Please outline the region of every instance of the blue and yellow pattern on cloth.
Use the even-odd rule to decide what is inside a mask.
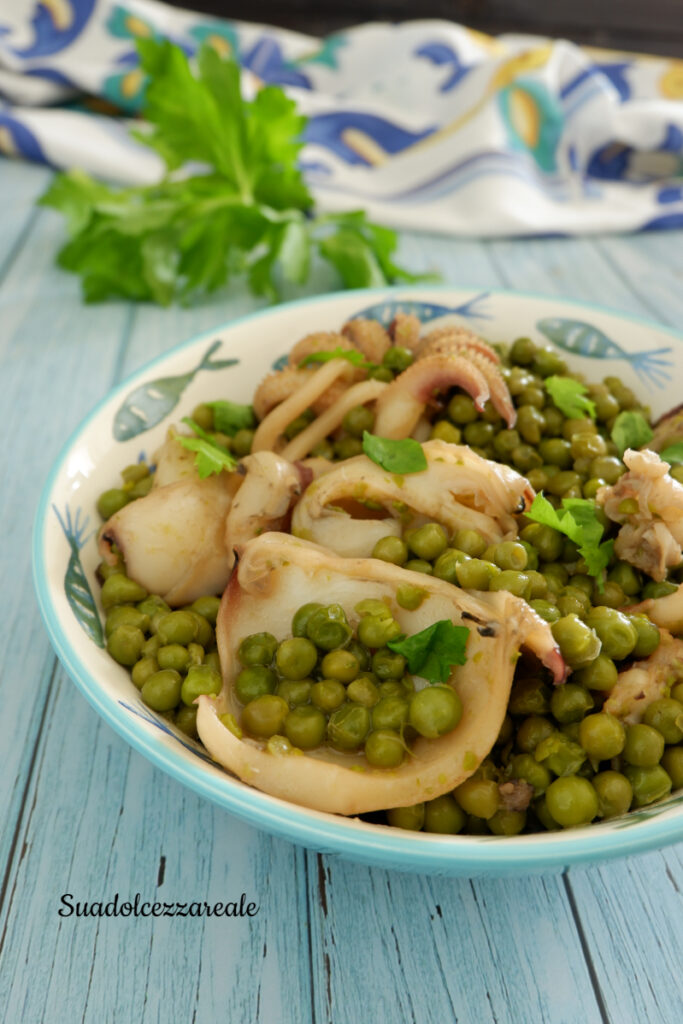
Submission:
[[[282,86],[308,117],[301,166],[322,210],[365,208],[376,219],[398,226],[465,235],[564,234],[683,226],[683,61],[582,48],[565,41],[510,35],[493,38],[445,20],[363,25],[320,39],[259,25],[216,19],[146,0],[15,0],[0,10],[0,151],[64,168],[76,166],[119,183],[151,183],[163,173],[159,158],[129,136],[127,120],[143,107],[146,83],[138,62],[136,39],[144,37],[168,38],[191,56],[202,43],[241,63],[245,89],[252,93],[265,83]]]

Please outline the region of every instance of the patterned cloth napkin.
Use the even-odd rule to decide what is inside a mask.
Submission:
[[[447,21],[427,20],[398,24],[367,24],[320,39],[266,26],[212,19],[150,0],[0,0],[0,150],[63,168],[81,167],[112,182],[151,183],[163,173],[158,156],[129,137],[127,117],[140,110],[145,85],[134,42],[139,36],[165,36],[191,54],[203,41],[240,60],[247,95],[264,82],[282,86],[308,117],[302,166],[320,209],[343,210],[363,207],[372,218],[394,226],[476,236],[595,232],[683,226],[683,61],[582,48],[565,41],[517,36],[489,37]]]

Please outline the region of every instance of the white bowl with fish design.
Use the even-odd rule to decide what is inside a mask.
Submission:
[[[551,342],[577,371],[593,381],[614,373],[659,414],[680,403],[680,380],[683,375],[683,336],[660,326],[589,305],[517,293],[464,291],[451,288],[416,287],[340,293],[283,305],[241,318],[180,345],[134,374],[97,405],[66,444],[45,485],[36,517],[33,545],[34,577],[41,611],[55,649],[70,676],[91,704],[130,744],[179,781],[234,814],[267,831],[315,849],[402,870],[472,876],[538,872],[640,852],[683,839],[683,792],[619,819],[561,832],[509,837],[426,835],[304,809],[250,788],[215,765],[202,749],[142,703],[127,671],[114,663],[103,648],[103,615],[95,573],[98,560],[96,497],[111,485],[118,469],[156,451],[170,426],[202,401],[221,397],[244,402],[270,366],[277,366],[295,341],[313,330],[337,329],[352,316],[373,316],[388,324],[398,310],[413,311],[435,326],[449,322],[465,325],[495,342],[527,335],[539,343]]]

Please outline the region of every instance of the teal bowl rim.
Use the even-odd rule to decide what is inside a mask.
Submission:
[[[429,835],[399,830],[354,820],[350,829],[348,820],[287,803],[239,783],[229,790],[200,763],[180,761],[164,747],[150,747],[144,723],[102,692],[62,629],[48,589],[43,539],[53,486],[61,473],[69,451],[110,400],[129,391],[132,383],[145,376],[170,356],[194,345],[208,334],[281,313],[284,309],[321,304],[355,295],[375,299],[406,295],[419,300],[429,294],[470,291],[470,285],[412,285],[350,290],[313,296],[248,313],[183,341],[138,368],[104,396],[83,419],[63,445],[41,491],[32,533],[32,570],[39,609],[52,644],[64,668],[82,694],[106,722],[137,751],[184,785],[250,824],[302,846],[378,866],[413,872],[467,876],[524,874],[560,870],[565,867],[618,858],[652,850],[683,840],[683,812],[659,822],[655,817],[620,829],[598,823],[572,832],[543,833],[519,837],[481,837]],[[498,288],[488,290],[488,295],[566,304],[601,313],[660,331],[683,343],[683,333],[649,319],[581,300]]]

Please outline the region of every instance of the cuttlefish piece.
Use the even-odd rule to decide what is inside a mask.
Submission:
[[[353,385],[345,390],[333,405],[315,419],[289,442],[281,453],[283,458],[293,461],[302,459],[309,454],[314,447],[340,426],[346,413],[353,408],[376,400],[389,385],[377,380],[366,380]]]
[[[230,506],[225,523],[225,546],[228,551],[238,551],[252,538],[267,530],[281,529],[292,503],[301,492],[301,476],[295,467],[288,461],[272,452],[263,451],[244,457],[237,471],[245,476],[243,481]]]
[[[472,331],[462,327],[447,327],[433,329],[422,337],[416,350],[416,354],[418,359],[436,352],[441,353],[466,354],[477,353],[483,356],[496,365],[500,363],[500,358],[494,349],[486,342]]]
[[[640,722],[648,706],[655,701],[667,695],[673,680],[680,679],[683,674],[683,641],[674,638],[665,630],[661,630],[660,644],[654,653],[647,658],[635,662],[627,669],[619,673],[616,684],[609,693],[602,709],[630,725]]]
[[[384,327],[377,321],[364,318],[355,318],[343,324],[342,333],[352,344],[358,350],[363,353],[369,362],[380,363],[391,345],[391,339]]]
[[[314,404],[327,389],[342,377],[346,377],[354,369],[345,359],[333,359],[313,371],[301,385],[287,398],[271,410],[260,423],[254,435],[252,446],[252,452],[275,449],[277,443],[290,423]]]
[[[491,543],[517,535],[517,526],[512,514],[522,512],[533,501],[534,493],[527,480],[510,468],[482,458],[469,448],[434,439],[422,445],[427,461],[427,470],[399,477],[388,472],[364,455],[345,460],[316,480],[308,487],[292,513],[292,531],[295,535],[331,546],[337,553],[362,557],[370,554],[361,527],[363,522],[353,519],[343,510],[328,507],[345,500],[378,502],[392,518],[379,521],[385,526],[384,535],[391,533],[392,520],[399,520],[406,515],[420,515],[441,523],[450,534],[461,528],[475,529]]]
[[[377,435],[387,438],[398,439],[410,437],[426,407],[437,392],[442,392],[454,386],[461,387],[471,395],[477,408],[482,411],[490,396],[489,385],[482,371],[467,358],[448,354],[434,354],[418,360],[400,374],[389,385],[377,401],[374,431]]]
[[[622,526],[615,541],[615,553],[623,560],[641,569],[659,581],[664,580],[668,568],[679,564],[683,558],[683,486],[669,475],[669,466],[655,452],[629,449],[622,456],[628,471],[613,485],[599,488],[595,500],[602,505],[607,516]],[[624,500],[637,502],[637,512],[624,512]]]
[[[252,403],[257,420],[262,421],[273,408],[292,396],[308,380],[313,376],[315,370],[302,368],[287,367],[269,374],[260,382],[255,392]]]
[[[116,542],[125,560],[127,574],[152,593],[160,595],[172,606],[183,605],[204,594],[222,592],[227,582],[233,562],[233,554],[225,545],[224,537],[226,516],[240,479],[236,474],[222,473],[203,480],[188,478],[151,490],[149,494],[130,503],[113,515],[102,528],[100,536],[100,551],[105,559],[111,558],[111,545]]]
[[[198,475],[195,462],[195,453],[183,447],[172,429],[164,444],[153,454],[153,461],[156,466],[153,487],[157,489],[184,479],[198,479]]]
[[[683,634],[683,584],[680,584],[674,592],[663,597],[646,599],[638,604],[628,608],[629,614],[645,613],[654,624],[674,634]]]
[[[284,534],[269,533],[249,542],[224,594],[217,622],[217,635],[224,685],[218,697],[202,696],[198,700],[197,726],[200,738],[214,759],[247,783],[271,795],[309,808],[347,815],[412,804],[447,793],[471,775],[493,747],[505,715],[518,648],[525,643],[551,667],[558,682],[564,678],[564,665],[548,626],[522,600],[502,591],[475,597],[432,577],[419,577],[426,596],[418,609],[409,612],[395,604],[398,585],[415,582],[415,574],[380,560],[343,559],[322,548]],[[224,713],[240,714],[231,685],[241,667],[236,654],[241,640],[250,633],[265,629],[280,640],[290,635],[292,614],[305,602],[341,603],[352,627],[358,622],[354,604],[367,597],[385,601],[407,635],[413,634],[444,618],[469,628],[466,665],[454,669],[447,683],[457,691],[464,707],[461,721],[452,732],[436,740],[418,739],[406,761],[396,769],[373,769],[360,754],[338,754],[324,747],[313,753],[272,754],[261,741],[238,737],[223,725],[218,716]]]

